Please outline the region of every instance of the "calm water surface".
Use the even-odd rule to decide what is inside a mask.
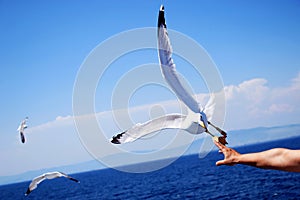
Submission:
[[[0,200],[13,199],[79,199],[184,199],[300,199],[300,173],[293,173],[270,170],[263,170],[245,166],[239,166],[227,167],[229,166],[216,167],[215,162],[223,157],[223,156],[216,152],[212,152],[203,159],[199,159],[198,155],[184,156],[165,168],[154,172],[141,174],[124,173],[113,169],[108,169],[75,174],[71,176],[80,180],[80,184],[62,178],[50,180],[41,183],[38,188],[26,197],[24,195],[30,182],[25,182],[0,186]],[[300,137],[296,138],[240,148],[236,149],[241,152],[252,152],[259,151],[275,147],[287,147],[295,149],[300,149]],[[148,166],[154,163],[147,163]],[[137,167],[143,167],[142,164]]]

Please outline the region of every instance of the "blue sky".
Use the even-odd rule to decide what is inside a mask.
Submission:
[[[273,1],[269,0],[257,1],[175,1],[116,1],[107,1],[0,1],[0,24],[1,30],[0,45],[0,74],[1,104],[0,151],[5,152],[13,152],[16,145],[22,145],[15,141],[18,136],[16,130],[20,122],[24,117],[29,116],[29,127],[37,127],[55,120],[59,116],[63,117],[72,116],[72,100],[73,86],[79,69],[83,61],[94,48],[102,42],[116,34],[130,29],[156,26],[158,10],[161,4],[165,4],[166,16],[168,28],[178,31],[192,38],[206,50],[216,64],[228,93],[228,107],[225,127],[230,130],[254,127],[248,123],[253,118],[252,114],[257,110],[268,107],[262,114],[267,117],[258,126],[274,126],[279,124],[299,123],[299,110],[296,106],[299,99],[300,67],[300,2],[295,0],[283,1]],[[124,66],[121,72],[114,67],[107,74],[104,85],[100,87],[105,94],[109,95],[117,79],[125,72],[133,67],[146,63],[158,63],[157,53],[150,50],[146,52],[136,52],[115,62],[115,66]],[[158,87],[149,87],[145,92],[161,93],[147,98],[142,90],[136,93],[134,98],[129,102],[131,106],[146,104],[169,100],[173,95]],[[185,63],[178,58],[177,63],[178,70],[191,81],[191,85],[196,93],[207,92],[202,80],[198,79],[191,71],[185,71],[181,64]],[[96,112],[111,110],[109,99],[100,105],[96,105]],[[247,108],[241,111],[234,108],[241,101],[245,102]],[[6,170],[11,167],[10,173],[17,173],[21,171],[18,167],[4,166]],[[239,126],[231,120],[238,117],[240,121]],[[95,99],[101,99],[101,92],[97,91]],[[109,74],[116,74],[115,78],[109,79]],[[262,101],[253,103],[253,97]],[[281,114],[283,120],[275,117]]]

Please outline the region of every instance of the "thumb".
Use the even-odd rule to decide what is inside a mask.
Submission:
[[[225,160],[221,160],[216,162],[216,166],[225,165]]]

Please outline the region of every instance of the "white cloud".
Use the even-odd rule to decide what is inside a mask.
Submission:
[[[57,116],[55,120],[58,121],[63,121],[71,119],[72,117],[73,116],[69,115],[64,117],[62,116]]]
[[[291,90],[299,90],[300,88],[300,72],[299,72],[297,77],[293,79],[292,78]]]
[[[238,99],[251,103],[252,107],[260,103],[268,93],[268,89],[265,85],[268,81],[264,79],[259,78],[261,79],[254,79],[245,81],[240,84],[236,86],[235,85],[227,86],[224,89],[227,102],[228,101],[233,100],[231,101],[235,101]]]
[[[292,79],[289,85],[285,87],[269,87],[266,79],[254,79],[246,81],[236,86],[234,85],[224,87],[227,104],[227,108],[226,127],[229,129],[240,129],[261,126],[274,126],[295,123],[299,123],[299,117],[300,111],[297,104],[300,102],[300,72],[296,78]]]
[[[272,104],[267,111],[267,113],[275,114],[276,113],[288,112],[292,112],[294,109],[293,105],[285,104]]]

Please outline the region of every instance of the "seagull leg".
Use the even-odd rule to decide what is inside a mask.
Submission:
[[[214,125],[210,122],[208,120],[208,124],[215,128],[219,133],[226,137],[227,135],[227,133],[218,127]]]
[[[212,134],[209,130],[206,130],[205,132],[214,138],[215,136],[216,138],[216,136]]]
[[[215,129],[221,134],[223,135],[220,137],[216,137],[215,135],[214,139],[224,145],[228,144],[226,140],[227,136],[227,133],[221,129],[217,127],[210,122],[208,120],[208,124],[215,128]]]
[[[219,141],[219,137],[216,136],[212,134],[212,133],[207,130],[206,133],[210,135],[211,137],[212,135],[213,140],[218,141]]]

